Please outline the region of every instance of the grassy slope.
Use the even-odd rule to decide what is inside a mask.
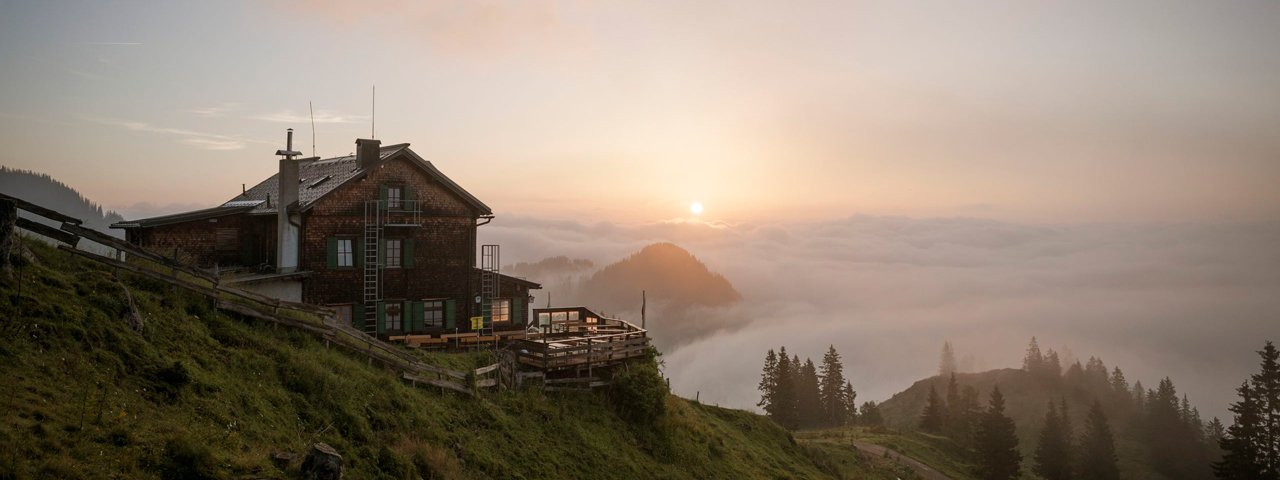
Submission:
[[[36,263],[20,262],[12,278],[0,278],[0,378],[5,378],[0,426],[0,478],[60,477],[64,478],[287,477],[298,468],[299,459],[280,468],[271,461],[272,451],[302,453],[311,442],[325,441],[342,453],[351,478],[406,478],[415,473],[425,478],[692,478],[888,478],[876,460],[835,452],[833,458],[796,444],[785,430],[757,415],[667,397],[667,412],[655,426],[636,426],[621,419],[603,395],[546,395],[534,390],[475,399],[407,385],[389,371],[323,345],[314,337],[283,328],[228,317],[209,308],[209,301],[153,281],[122,274],[147,323],[141,334],[126,326],[124,294],[106,269],[29,241]],[[486,364],[485,354],[439,357],[454,366]]]
[[[1024,473],[1029,472],[1033,463],[1033,453],[1049,400],[1066,399],[1077,436],[1082,432],[1085,415],[1093,401],[1093,396],[1084,390],[1066,387],[1060,382],[1053,382],[1037,378],[1020,369],[999,369],[978,373],[959,373],[955,376],[960,386],[969,385],[978,389],[981,406],[985,408],[992,388],[998,385],[1006,399],[1006,413],[1015,422],[1022,452]],[[936,388],[939,394],[945,396],[948,379],[936,376],[919,381],[881,404],[880,410],[890,428],[908,431],[918,428],[920,414],[926,405],[930,386]],[[1116,435],[1117,450],[1122,478],[1140,480],[1157,480],[1165,478],[1140,461],[1147,452],[1140,445],[1125,434],[1128,426],[1111,419],[1111,426]]]
[[[966,452],[947,438],[914,432],[899,432],[880,427],[853,426],[819,430],[801,431],[796,433],[797,441],[807,445],[823,445],[834,450],[848,452],[856,450],[850,441],[858,441],[883,446],[928,465],[932,468],[956,480],[977,480],[972,474],[972,466],[968,461]],[[906,466],[899,466],[900,478],[912,478],[916,476]]]

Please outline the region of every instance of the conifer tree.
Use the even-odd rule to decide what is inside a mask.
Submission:
[[[1044,357],[1043,371],[1041,375],[1055,379],[1060,377],[1062,373],[1062,368],[1060,359],[1058,353],[1052,349],[1049,349]]]
[[[1019,478],[1021,455],[1018,450],[1018,441],[1013,421],[1004,414],[1004,399],[997,386],[993,390],[988,408],[981,416],[975,436],[975,446],[977,451],[978,471],[979,477],[988,480],[1007,480]]]
[[[848,403],[845,398],[845,391],[846,381],[843,375],[843,368],[839,354],[833,345],[829,345],[829,349],[823,358],[821,368],[821,379],[820,390],[823,415],[823,425],[834,426],[844,425],[849,414]]]
[[[806,359],[799,371],[797,394],[798,398],[797,402],[799,425],[805,428],[813,428],[824,424],[825,413],[822,404],[820,385],[816,367],[811,359]]]
[[[1119,480],[1120,476],[1113,436],[1100,402],[1096,400],[1090,409],[1085,424],[1085,429],[1080,441],[1080,459],[1078,468],[1079,478],[1094,480]]]
[[[1227,430],[1219,444],[1224,453],[1222,459],[1213,465],[1217,477],[1225,479],[1238,479],[1253,478],[1269,480],[1280,479],[1280,424],[1280,367],[1280,353],[1269,340],[1259,354],[1262,358],[1260,372],[1251,376],[1250,381],[1245,381],[1238,390],[1240,400],[1229,407],[1234,416],[1234,422]]]
[[[1072,478],[1071,467],[1070,437],[1063,427],[1063,419],[1059,416],[1057,408],[1053,401],[1049,401],[1046,416],[1039,437],[1039,442],[1034,454],[1034,472],[1047,480],[1068,480]]]
[[[777,404],[774,399],[774,392],[776,392],[778,359],[777,355],[773,349],[769,349],[766,355],[765,361],[758,389],[761,393],[761,398],[757,405],[763,408],[768,416],[775,417],[775,411]]]
[[[1129,395],[1130,394],[1129,385],[1120,367],[1116,366],[1113,369],[1109,382],[1113,392],[1113,396],[1122,399],[1123,403],[1127,404]]]
[[[857,394],[850,382],[846,381],[841,397],[842,403],[842,410],[844,414],[842,421],[839,425],[841,426],[855,423],[858,415],[858,407],[856,402]]]
[[[945,376],[954,373],[957,369],[957,365],[954,351],[952,345],[949,341],[944,342],[939,367],[939,376]]]
[[[941,433],[945,425],[946,421],[945,407],[935,388],[931,386],[930,391],[926,405],[921,415],[921,429],[930,433]]]
[[[1042,371],[1044,363],[1044,357],[1039,347],[1037,339],[1033,336],[1030,341],[1024,360],[1023,369],[1030,373],[1037,374]]]
[[[960,391],[955,374],[951,372],[948,382],[946,396],[946,409],[944,429],[947,435],[954,439],[959,438],[958,433],[959,427],[962,420],[962,414],[958,411],[961,406]]]
[[[797,408],[797,372],[799,368],[798,359],[794,361],[788,358],[785,347],[780,347],[775,373],[776,377],[775,388],[772,400],[774,406],[773,419],[779,424],[788,429],[794,429],[798,427]]]
[[[883,425],[883,418],[880,412],[877,404],[873,401],[866,401],[860,408],[858,417],[860,424],[868,426],[878,426]]]

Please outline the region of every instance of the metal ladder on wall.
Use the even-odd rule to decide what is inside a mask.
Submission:
[[[498,276],[500,261],[499,245],[482,245],[481,252],[481,314],[483,318],[483,327],[480,334],[484,336],[490,336],[494,334],[493,319],[493,300],[500,294]]]
[[[380,200],[365,201],[364,210],[364,234],[362,240],[363,251],[362,255],[363,265],[363,299],[364,303],[363,320],[363,331],[368,335],[377,335],[377,325],[378,305],[381,300],[381,266],[379,262],[379,251],[384,218]]]

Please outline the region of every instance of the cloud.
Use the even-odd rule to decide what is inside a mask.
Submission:
[[[216,105],[190,109],[185,111],[200,117],[211,118],[220,117],[226,114],[237,110],[241,108],[241,104],[232,102],[227,102]]]
[[[1262,339],[1275,338],[1280,296],[1280,222],[1147,224],[1025,224],[966,218],[924,218],[861,216],[802,223],[708,225],[686,222],[661,222],[639,225],[595,224],[504,215],[481,230],[481,242],[502,244],[509,263],[565,254],[607,265],[651,242],[670,241],[688,249],[713,270],[726,276],[745,298],[732,308],[701,310],[686,317],[691,321],[730,325],[747,318],[747,325],[689,341],[660,344],[675,391],[691,396],[697,390],[705,401],[753,409],[760,366],[765,350],[785,345],[790,353],[818,358],[830,343],[840,349],[861,399],[881,400],[935,371],[938,351],[945,340],[955,343],[958,355],[992,368],[1017,366],[1028,337],[1038,336],[1045,346],[1101,358],[1147,384],[1169,375],[1203,412],[1223,416],[1235,384],[1252,371]]]
[[[250,143],[270,145],[270,142],[248,139],[237,136],[208,133],[185,129],[157,126],[143,122],[115,119],[81,116],[85,120],[102,124],[120,127],[133,131],[180,137],[179,141],[190,146],[206,150],[222,151],[243,149]]]
[[[263,121],[285,123],[308,123],[312,121],[312,117],[306,113],[297,114],[291,111],[285,110],[272,113],[267,113],[255,115],[248,118]],[[353,123],[359,123],[367,121],[370,117],[362,115],[350,115],[327,111],[317,111],[314,118],[314,122],[320,124]]]

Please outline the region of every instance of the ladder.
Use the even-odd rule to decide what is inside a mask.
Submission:
[[[493,319],[493,300],[500,294],[498,274],[500,262],[499,245],[482,245],[481,254],[481,314],[483,318],[483,327],[480,333],[483,336],[490,336],[494,334]]]
[[[364,228],[362,261],[363,259],[363,297],[364,305],[363,318],[363,332],[376,337],[377,325],[378,305],[381,300],[381,266],[379,262],[379,251],[384,218],[380,200],[365,201],[364,210]]]

